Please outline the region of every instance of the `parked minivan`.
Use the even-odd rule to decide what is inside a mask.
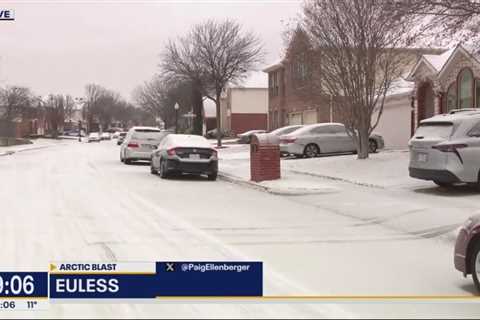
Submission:
[[[410,153],[409,173],[411,177],[426,180],[430,180],[440,186],[448,186],[458,183],[468,183],[480,186],[480,110],[472,109],[452,110],[449,114],[438,115],[421,121],[419,126],[409,143]]]

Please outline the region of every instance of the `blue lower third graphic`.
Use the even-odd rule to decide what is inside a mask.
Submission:
[[[63,263],[52,265],[50,275],[50,299],[56,299],[147,299],[161,297],[252,297],[263,295],[263,266],[261,262],[157,262],[151,264],[119,263],[106,266],[96,263]]]

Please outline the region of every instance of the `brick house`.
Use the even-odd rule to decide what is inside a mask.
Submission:
[[[414,105],[414,114],[412,124],[412,131],[416,128],[421,120],[437,114],[445,113],[453,109],[470,108],[475,108],[480,107],[480,64],[479,60],[461,45],[457,46],[441,54],[436,54],[423,55],[411,71],[407,78],[415,83],[413,95]]]
[[[338,108],[334,108],[334,102],[330,96],[322,93],[315,84],[319,82],[321,75],[321,50],[313,48],[304,32],[299,29],[293,35],[288,45],[283,59],[262,70],[268,74],[269,84],[269,101],[268,105],[269,119],[269,130],[292,124],[309,124],[327,122],[344,122]],[[445,50],[439,49],[431,49],[418,48],[414,49],[398,49],[404,60],[403,75],[395,82],[396,86],[392,88],[385,102],[384,110],[376,131],[383,135],[388,147],[405,147],[411,135],[411,98],[414,88],[413,82],[409,82],[404,79],[415,64],[424,54],[442,54]]]

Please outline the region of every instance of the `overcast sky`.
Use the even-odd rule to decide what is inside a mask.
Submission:
[[[298,14],[301,6],[301,0],[217,1],[163,1],[157,0],[121,1],[82,0],[44,1],[8,1],[0,0],[0,9],[15,9],[15,21],[0,21],[0,85],[12,84],[30,86],[39,96],[51,93],[66,93],[76,96],[83,96],[85,84],[93,82],[117,91],[129,99],[134,88],[152,77],[158,69],[160,51],[168,39],[185,33],[191,25],[209,18],[233,18],[242,24],[246,30],[251,30],[257,33],[264,43],[267,52],[266,65],[279,59],[283,47],[282,34],[285,23]]]

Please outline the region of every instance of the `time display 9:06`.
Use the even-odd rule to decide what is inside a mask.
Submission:
[[[19,275],[14,275],[5,280],[1,275],[0,278],[0,295],[10,295],[14,296],[19,295],[31,295],[35,290],[34,279],[31,275],[27,275],[23,277]]]

